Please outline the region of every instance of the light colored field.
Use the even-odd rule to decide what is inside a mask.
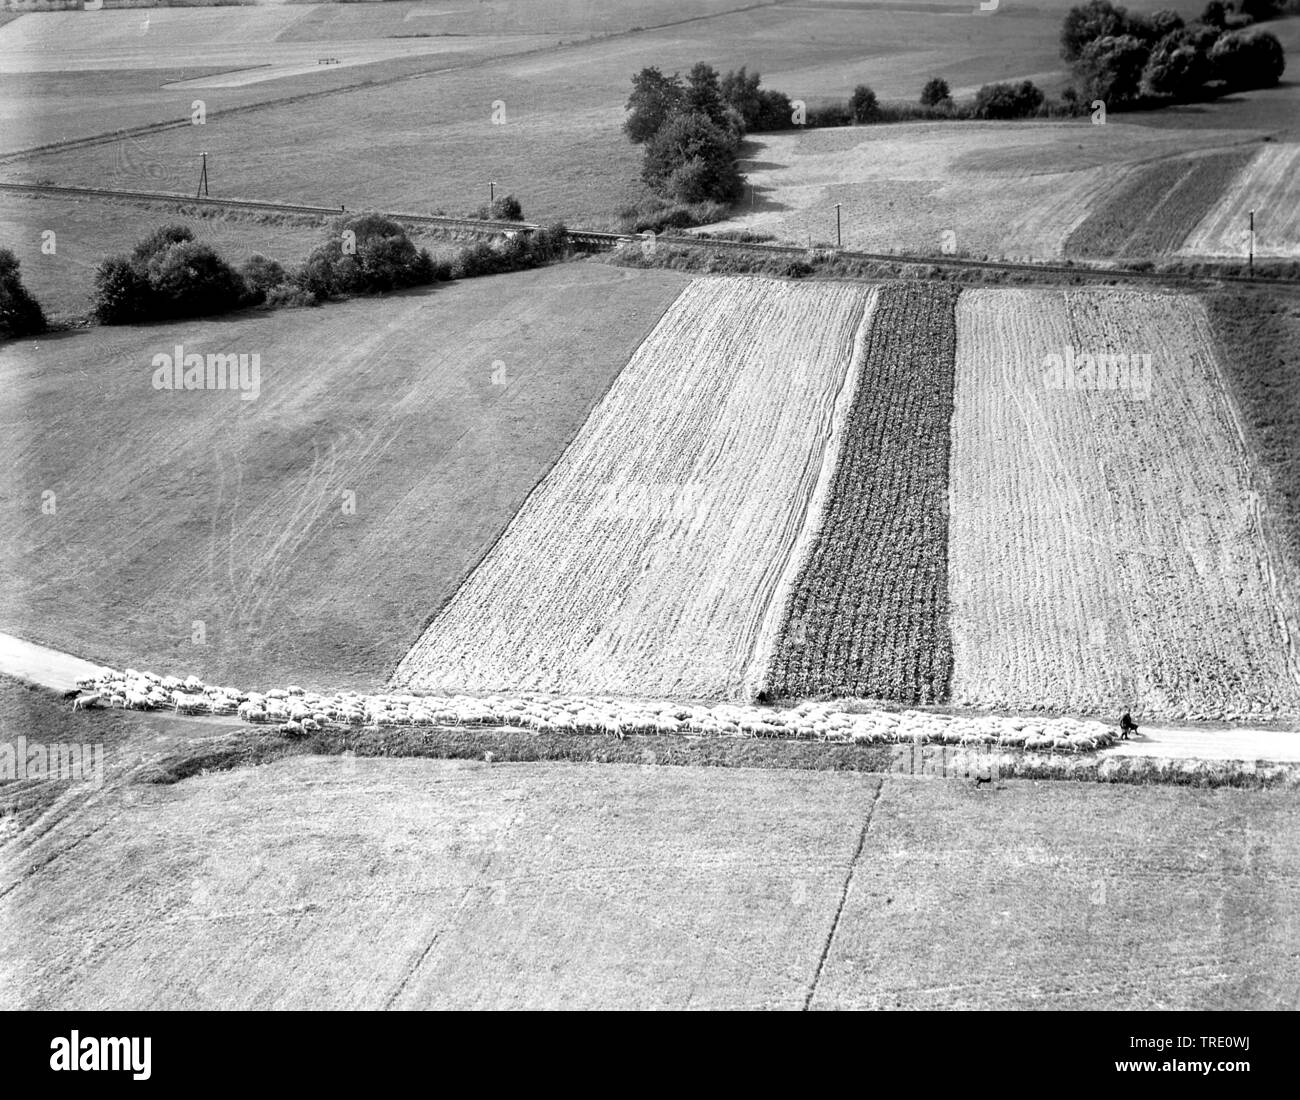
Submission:
[[[196,779],[171,788],[126,788],[37,838],[0,849],[0,890],[9,891],[1,931],[0,1006],[276,1008],[584,1007],[798,1007],[812,977],[877,777],[719,769],[484,764],[417,760],[362,760],[307,758]],[[42,874],[28,870],[57,852]]]
[[[1213,345],[1203,309],[1193,298],[1108,290],[1078,291],[967,291],[960,298],[951,491],[950,574],[955,661],[952,698],[959,705],[1042,707],[1107,714],[1127,709],[1153,716],[1225,716],[1274,710],[1296,714],[1300,695],[1278,614],[1257,512],[1258,504],[1213,359]],[[1053,388],[1045,357],[1075,355],[1150,355],[1150,368],[1123,375],[1112,388]]]
[[[307,758],[192,778],[172,787],[111,785],[55,812],[0,849],[0,1007],[32,1009],[817,1008],[1296,1008],[1300,807],[1294,793],[1011,782],[994,791],[956,780],[748,769]]]
[[[7,474],[0,485],[0,629],[108,663],[171,668],[218,682],[378,687],[576,434],[589,412],[686,280],[672,272],[628,272],[597,265],[566,265],[323,308],[69,333],[0,348],[0,462]],[[152,357],[181,344],[187,352],[259,354],[260,395],[248,402],[231,392],[154,390]],[[55,493],[55,514],[41,513],[44,491]],[[193,643],[195,621],[204,623],[203,644]]]
[[[1295,795],[1123,786],[1012,782],[988,800],[962,782],[886,780],[811,1007],[825,1009],[1138,1010],[1300,1006],[1300,964],[1293,947],[1300,937],[1300,819]]]
[[[1178,255],[1241,257],[1247,250],[1249,239],[1249,212],[1255,210],[1255,254],[1260,257],[1294,258],[1300,255],[1300,143],[1264,145],[1217,203],[1190,233]]]
[[[910,251],[1038,258],[1058,258],[1066,237],[1142,160],[1192,148],[1238,143],[1243,135],[1229,131],[1154,130],[1113,121],[1102,127],[1083,121],[1018,123],[918,123],[755,136],[751,159],[741,166],[755,190],[753,211],[722,224],[721,228],[749,228],[798,243],[836,241],[836,203],[840,203],[843,246],[866,251]]]
[[[734,696],[767,666],[768,652],[756,652],[761,634],[770,648],[774,625],[764,623],[804,529],[809,507],[853,392],[848,377],[856,340],[869,323],[875,295],[860,287],[720,277],[693,282],[642,344],[564,456],[529,499],[484,562],[398,666],[393,682],[429,691],[527,690],[697,697]]]

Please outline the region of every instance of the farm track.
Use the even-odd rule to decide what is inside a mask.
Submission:
[[[1066,276],[1094,280],[1130,280],[1142,283],[1199,286],[1217,282],[1274,286],[1295,282],[1291,280],[1227,274],[1194,275],[1101,266],[982,260],[919,253],[879,253],[833,249],[839,258],[914,267],[1015,272],[1053,277]],[[120,200],[176,203],[262,212],[336,217],[348,212],[344,208],[244,199],[222,199],[164,192],[7,182],[0,182],[0,192],[106,198]],[[807,246],[735,241],[684,235],[659,235],[656,245],[799,257],[809,254]],[[381,211],[386,216],[409,223],[494,234],[509,230],[533,230],[541,227],[537,223],[496,221],[438,215]],[[631,235],[568,227],[569,241],[584,251],[609,251],[637,238]]]
[[[893,285],[881,288],[831,491],[817,540],[793,588],[767,683],[775,697],[813,696],[828,693],[930,705],[947,699],[952,666],[947,589],[948,473],[956,345],[954,287]]]

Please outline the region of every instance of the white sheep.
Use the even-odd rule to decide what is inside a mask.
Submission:
[[[85,709],[100,702],[102,698],[102,693],[96,692],[92,692],[79,695],[74,699],[72,709],[75,711],[79,709]]]

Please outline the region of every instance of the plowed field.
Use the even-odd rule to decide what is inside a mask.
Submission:
[[[1113,712],[1128,708],[1151,715],[1223,717],[1278,709],[1295,713],[1298,693],[1257,514],[1259,505],[1220,384],[1204,309],[1193,298],[1107,291],[969,291],[957,308],[958,333],[950,543],[955,661],[953,695],[957,704]],[[1115,355],[1117,363],[1087,360]]]

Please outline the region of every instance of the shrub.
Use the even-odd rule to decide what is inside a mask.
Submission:
[[[858,85],[854,90],[849,102],[849,108],[853,121],[861,123],[875,121],[879,115],[879,103],[876,95],[870,87],[865,85]]]
[[[1209,62],[1215,78],[1222,80],[1229,89],[1236,90],[1272,87],[1278,83],[1285,68],[1285,58],[1282,46],[1274,35],[1266,31],[1249,30],[1245,31],[1230,31],[1219,37],[1209,52]]]
[[[21,280],[18,260],[10,249],[0,249],[0,338],[13,339],[41,333],[46,330],[47,322],[41,307],[26,289]]]
[[[103,324],[129,324],[150,319],[153,309],[152,293],[147,277],[134,265],[128,256],[109,257],[99,265],[95,274],[94,311],[97,318]]]
[[[922,90],[920,97],[921,104],[928,107],[932,107],[950,99],[950,89],[948,83],[942,78],[935,77],[927,81]]]
[[[150,287],[153,317],[180,318],[225,313],[249,303],[250,297],[248,288],[238,273],[210,246],[188,240],[175,243],[153,255],[148,261],[146,275]]]
[[[512,195],[505,195],[479,207],[477,213],[478,218],[486,220],[515,221],[523,221],[523,211],[519,200]]]
[[[287,281],[266,289],[265,300],[266,305],[272,308],[284,308],[313,307],[319,305],[319,299],[312,293],[302,286]]]
[[[345,294],[378,293],[432,283],[435,277],[435,266],[427,251],[417,249],[402,226],[391,219],[375,214],[361,214],[335,223],[328,240],[314,251],[294,278],[295,283],[319,299]]]
[[[810,108],[807,112],[807,126],[812,127],[830,127],[849,126],[853,121],[853,116],[848,105],[843,102],[815,108]]]
[[[273,259],[269,259],[259,254],[254,254],[240,267],[240,274],[251,289],[265,296],[270,290],[286,281],[286,274],[282,265]]]
[[[131,260],[139,262],[147,262],[159,253],[175,244],[193,242],[194,233],[185,225],[174,224],[161,227],[142,239],[133,249]]]
[[[724,220],[730,214],[730,205],[709,201],[691,204],[673,203],[655,196],[649,196],[640,202],[621,208],[619,212],[621,228],[625,232],[639,233],[647,231],[658,233],[668,230],[689,228]]]
[[[1017,85],[1008,83],[985,85],[977,92],[974,109],[976,117],[983,119],[1011,119],[1025,117],[1034,113],[1043,103],[1043,94],[1030,81],[1026,80]]]
[[[487,242],[478,241],[461,248],[452,264],[452,278],[471,278],[491,274],[499,270],[499,260],[496,253]]]

